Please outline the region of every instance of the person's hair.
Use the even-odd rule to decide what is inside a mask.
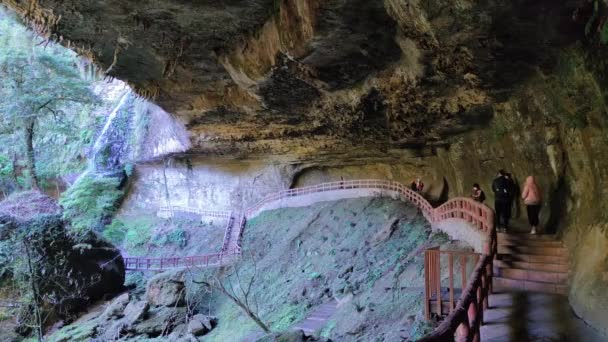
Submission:
[[[504,169],[500,169],[498,172],[501,176],[505,176],[506,175],[506,171]]]
[[[474,183],[473,186],[475,188],[480,188],[479,184],[478,183]]]

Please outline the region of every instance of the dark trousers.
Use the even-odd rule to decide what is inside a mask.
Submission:
[[[527,211],[528,221],[531,226],[537,227],[539,224],[539,215],[541,207],[541,205],[526,205]]]
[[[508,227],[511,213],[511,202],[507,200],[495,200],[495,208],[497,224],[499,226]]]

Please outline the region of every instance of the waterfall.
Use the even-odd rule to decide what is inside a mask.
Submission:
[[[136,95],[129,89],[122,94],[120,99],[108,116],[105,124],[93,146],[89,158],[89,169],[99,174],[115,173],[121,171],[128,157],[129,149],[129,141],[131,133],[132,116]]]
[[[129,89],[124,93],[118,103],[108,117],[105,124],[96,141],[92,149],[91,160],[95,160],[96,156],[104,145],[108,140],[108,131],[116,118],[120,108],[124,106],[129,97],[131,90]]]

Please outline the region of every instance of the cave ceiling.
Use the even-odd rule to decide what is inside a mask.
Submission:
[[[388,155],[404,149],[422,149],[449,143],[449,139],[462,132],[486,125],[493,115],[493,104],[512,93],[533,72],[551,70],[556,51],[582,38],[586,19],[572,14],[584,12],[587,1],[579,1],[359,0],[77,0],[39,0],[35,1],[1,0],[41,34],[79,52],[94,61],[106,75],[127,81],[139,94],[152,100],[184,122],[189,132],[192,145],[190,153],[244,156],[251,155],[332,155],[356,151],[359,155],[383,153]]]

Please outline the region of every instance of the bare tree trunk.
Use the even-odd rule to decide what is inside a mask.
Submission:
[[[38,340],[38,341],[42,342],[43,338],[42,325],[43,325],[42,318],[40,311],[39,293],[36,282],[36,275],[33,267],[31,253],[29,245],[25,239],[24,244],[27,259],[29,278],[30,288],[34,302],[34,314],[36,323],[35,324],[35,328]]]
[[[12,155],[12,160],[11,158],[12,164],[12,179],[15,185],[16,189],[19,189],[20,187],[18,180],[17,169],[17,163],[18,159],[17,157],[17,153],[14,152]]]
[[[234,295],[229,292],[223,285],[216,287],[226,296],[230,299],[246,313],[265,333],[272,333],[269,327],[251,310],[249,306],[244,303],[244,300],[239,299]],[[218,281],[220,280],[215,280]]]
[[[33,144],[34,131],[36,119],[32,118],[28,118],[25,124],[25,132],[26,154],[26,167],[29,173],[29,184],[31,188],[35,190],[39,190],[38,180],[35,165],[35,156]]]

